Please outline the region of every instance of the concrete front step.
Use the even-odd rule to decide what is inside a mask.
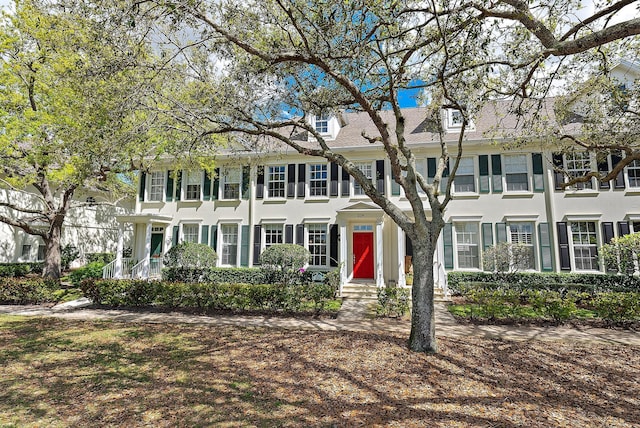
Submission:
[[[342,297],[345,298],[367,300],[377,300],[377,292],[378,288],[372,284],[345,284],[342,288]],[[449,301],[450,300],[441,289],[436,289],[434,295],[434,300],[437,302]],[[409,298],[411,298],[411,294],[409,294]]]

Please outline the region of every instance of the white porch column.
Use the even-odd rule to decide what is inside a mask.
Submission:
[[[383,243],[383,236],[382,232],[383,220],[381,219],[376,222],[376,242],[377,240],[376,257],[377,262],[376,265],[376,283],[377,287],[384,287],[383,264],[383,252],[384,248]]]
[[[340,283],[339,294],[341,295],[342,291],[342,287],[347,281],[347,245],[348,243],[347,228],[346,224],[339,224],[339,257],[340,279]]]
[[[442,232],[438,238],[436,250],[434,256],[433,274],[434,276],[434,286],[438,288],[442,289],[444,296],[449,296],[449,293],[447,285],[447,277],[443,262],[444,260],[444,250],[443,237]]]
[[[143,278],[148,279],[150,275],[150,266],[151,244],[151,236],[152,226],[151,222],[146,223],[145,242],[145,246],[143,270],[142,272]]]
[[[398,271],[398,281],[397,285],[400,287],[406,287],[405,264],[405,235],[403,230],[397,225],[397,249]]]
[[[113,277],[117,279],[122,278],[122,267],[123,257],[122,257],[124,246],[124,222],[119,223],[116,254]]]

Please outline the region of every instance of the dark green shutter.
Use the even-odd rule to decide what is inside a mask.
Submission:
[[[214,172],[212,191],[212,199],[214,200],[218,200],[219,198],[220,175],[220,169],[215,167]]]
[[[544,191],[544,177],[543,158],[541,153],[533,153],[532,156],[533,178],[534,183],[534,190],[539,192]]]
[[[249,264],[249,247],[250,229],[248,225],[242,225],[241,230],[241,251],[240,262],[241,266],[247,267]]]
[[[624,189],[625,187],[625,182],[624,177],[623,170],[621,170],[614,180],[614,185],[615,189]],[[622,159],[620,155],[619,155],[613,154],[615,155],[611,155],[612,161],[612,166],[614,166],[618,164],[621,160]]]
[[[376,163],[376,189],[379,193],[384,194],[385,194],[385,171],[384,160],[377,160]]]
[[[287,198],[291,198],[295,197],[295,187],[296,179],[295,181],[296,165],[294,164],[289,164],[287,168]]]
[[[181,195],[182,181],[183,171],[179,171],[177,175],[176,182],[175,194],[175,198],[176,202],[181,200]]]
[[[560,260],[560,269],[566,271],[571,269],[570,255],[569,240],[567,226],[567,222],[557,222],[557,237],[559,250]]]
[[[173,200],[174,190],[174,181],[173,174],[171,170],[167,170],[167,178],[165,192],[165,198],[167,202],[171,202]]]
[[[330,225],[329,241],[330,249],[329,254],[330,258],[329,262],[331,267],[338,267],[338,226],[339,225],[335,224]]]
[[[261,225],[254,225],[253,248],[253,265],[260,265],[261,241]]]
[[[597,168],[600,175],[603,176],[607,175],[609,171],[608,160],[606,156],[605,158],[600,160],[597,164]],[[606,190],[610,189],[611,185],[610,181],[598,181],[598,186],[599,190]]]
[[[306,164],[299,164],[298,167],[298,172],[297,193],[297,197],[300,198],[304,198],[305,194],[305,190],[306,170]]]
[[[401,194],[400,189],[400,184],[397,182],[396,181],[392,173],[391,175],[391,194],[394,196],[398,196]]]
[[[293,244],[293,238],[294,226],[291,224],[286,224],[285,227],[285,244]]]
[[[611,240],[615,237],[614,234],[614,229],[613,222],[603,222],[602,224],[603,240],[604,244],[609,244]]]
[[[549,224],[547,223],[539,223],[538,226],[538,237],[540,249],[540,263],[542,271],[553,271],[553,257]]]
[[[453,249],[453,239],[452,224],[448,223],[444,225],[443,232],[444,256],[444,265],[446,269],[453,269],[453,260],[454,256]]]
[[[350,177],[348,173],[345,169],[342,169],[341,178],[342,183],[341,184],[341,195],[344,196],[349,196],[350,194]]]
[[[554,153],[553,156],[554,178],[554,186],[555,190],[563,190],[562,184],[564,183],[564,177],[563,168],[564,170],[563,161],[563,155],[560,153]]]
[[[203,201],[207,201],[211,200],[211,177],[207,171],[204,171],[203,184]]]
[[[437,162],[436,158],[432,157],[428,157],[427,160],[427,175],[428,179],[432,179],[435,177],[436,173],[437,166]],[[432,180],[428,180],[429,182]]]
[[[209,226],[207,225],[202,225],[201,228],[201,244],[209,244]]]
[[[256,187],[256,196],[255,194],[256,199],[263,199],[264,195],[264,166],[258,166],[257,174]]]
[[[339,180],[338,173],[338,165],[334,163],[330,163],[330,196],[334,197],[339,195],[338,194],[338,184]]]
[[[479,173],[480,177],[479,182],[479,189],[480,193],[490,193],[489,160],[489,155],[479,155]]]
[[[494,194],[495,193],[500,193],[503,191],[502,180],[501,159],[501,155],[497,154],[498,155],[491,155],[492,184]]]
[[[620,221],[622,222],[618,222],[618,236],[620,237],[626,235],[628,235],[630,232],[629,223],[625,221]]]
[[[177,225],[175,226],[173,226],[172,239],[172,245],[174,246],[178,244],[179,234],[179,226]]]
[[[506,223],[497,223],[495,224],[496,234],[496,241],[499,245],[499,243],[507,242],[507,232]]]
[[[413,256],[413,246],[410,237],[405,234],[405,256]]]
[[[242,167],[242,186],[241,191],[242,195],[242,199],[248,200],[250,196],[250,167],[246,165]]]
[[[482,223],[481,227],[482,229],[482,234],[483,250],[485,251],[493,246],[493,230],[492,223]],[[488,270],[493,271],[493,263],[483,263],[484,270]]]
[[[140,175],[139,197],[139,201],[142,202],[145,200],[146,178],[146,172],[141,172]]]
[[[211,228],[210,239],[209,244],[211,248],[215,251],[217,251],[217,236],[218,226],[216,225],[212,225]]]
[[[297,245],[304,246],[304,224],[299,224],[297,225],[296,226],[296,238],[295,242]]]

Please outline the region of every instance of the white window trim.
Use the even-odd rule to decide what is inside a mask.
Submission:
[[[372,160],[373,161],[356,161],[352,162],[359,168],[359,165],[370,164],[371,168],[371,175],[370,182],[375,186],[375,178],[377,174],[376,167],[376,162]],[[350,176],[351,180],[350,187],[351,197],[356,198],[369,199],[369,196],[364,193],[362,194],[355,194],[356,185],[358,184],[353,176]]]
[[[514,219],[513,218],[509,221],[507,221],[507,242],[513,244],[512,240],[511,225],[514,223],[527,223],[532,225],[531,236],[531,244],[527,244],[532,247],[533,263],[533,267],[523,271],[530,272],[538,271],[538,258],[536,250],[537,246],[536,225],[535,221],[530,220]],[[510,261],[510,265],[513,263]]]
[[[287,196],[288,176],[288,168],[286,164],[276,164],[272,165],[268,165],[264,166],[264,199],[277,200],[286,200]],[[284,188],[282,196],[275,196],[271,195],[270,190],[270,184],[271,180],[270,175],[270,168],[274,168],[277,167],[284,167]]]
[[[201,224],[200,226],[201,221],[197,222],[181,221],[180,224],[180,235],[179,235],[181,239],[179,241],[180,243],[191,242],[185,240],[185,236],[184,229],[185,226],[195,226],[196,228],[196,239],[194,243],[199,243],[201,238]]]
[[[305,181],[307,199],[328,199],[330,192],[330,167],[328,163],[318,162],[312,163],[307,163],[305,168],[306,174],[306,183]],[[326,182],[326,195],[311,195],[311,165],[324,165],[326,168],[326,173],[327,177]]]
[[[151,171],[147,176],[146,190],[145,200],[144,202],[154,203],[165,202],[166,185],[167,177],[166,171]],[[160,194],[160,200],[151,200],[151,192],[153,177],[153,173],[160,173],[162,176],[162,184]]]
[[[332,115],[328,114],[317,114],[312,116],[312,124],[314,129],[322,136],[328,136],[332,135],[332,123],[331,125],[332,119]],[[322,132],[317,130],[317,123],[321,121],[326,121],[327,125],[327,130],[326,132]],[[326,119],[321,119],[324,117]]]
[[[508,154],[502,154],[501,157],[502,179],[503,191],[505,194],[514,195],[520,194],[525,195],[529,195],[533,194],[533,172],[531,156],[529,153],[512,153]],[[528,190],[508,190],[505,158],[512,156],[524,156],[526,163],[527,184]]]
[[[474,191],[464,191],[458,192],[455,188],[455,177],[452,185],[452,193],[456,195],[468,196],[473,195],[479,195],[479,163],[478,156],[463,156],[462,159],[472,159],[473,167],[473,171],[472,176],[473,174]],[[451,167],[453,167],[453,162],[450,162]]]
[[[460,112],[456,109],[446,109],[444,114],[445,128],[447,130],[456,132],[460,131],[462,127],[462,123],[458,124],[453,124],[453,118],[454,112]],[[469,120],[465,131],[475,131],[475,124],[473,120]]]
[[[591,177],[591,188],[587,188],[579,189],[575,187],[570,186],[565,188],[565,192],[584,193],[597,193],[599,192],[596,180],[594,177]],[[590,153],[587,153],[589,158],[589,165],[590,167],[589,171],[593,172],[597,172],[597,161],[594,155]],[[566,153],[563,153],[563,167],[566,173],[567,174],[563,174],[565,184],[568,181],[569,170],[567,167],[568,161]],[[607,161],[609,162],[609,158]]]
[[[282,234],[282,243],[285,243],[285,233],[286,235],[285,226],[285,220],[279,221],[271,221],[267,220],[267,221],[264,220],[260,222],[262,223],[261,232],[261,252],[267,248],[266,243],[266,239],[267,233],[266,226],[271,225],[280,226]],[[277,244],[271,244],[274,245],[279,245]]]
[[[238,267],[240,264],[242,235],[241,226],[241,221],[231,220],[220,220],[217,225],[216,235],[216,253],[219,254],[219,267]],[[223,240],[222,226],[230,226],[232,225],[236,226],[236,265],[226,264],[222,264],[222,251],[224,243]]]
[[[220,200],[227,201],[234,201],[242,199],[242,183],[243,179],[242,174],[242,167],[224,167],[220,169],[218,180],[219,180],[218,195],[213,195]],[[238,198],[225,198],[225,184],[238,184]],[[238,180],[237,182],[228,182],[227,179],[230,170],[239,171]]]
[[[187,199],[187,190],[189,174],[195,171],[184,170],[183,173],[181,186],[182,188],[181,190],[182,194],[181,201],[186,202],[194,202],[203,200],[203,175],[204,171],[199,171],[199,186],[200,190],[199,193],[199,197],[194,199]]]
[[[329,224],[324,222],[316,222],[312,223],[305,223],[304,232],[304,244],[306,249],[310,252],[309,233],[309,226],[313,224],[314,225],[320,225],[325,227],[325,234],[326,238],[325,247],[325,253],[326,261],[324,265],[320,265],[308,264],[308,267],[312,269],[327,268],[330,264],[330,250],[329,246],[330,242],[329,231]],[[310,261],[311,261],[313,256],[311,254]]]
[[[628,171],[630,165],[626,165],[624,169],[624,177],[626,189],[636,191],[640,190],[640,185],[636,186],[631,186]],[[639,162],[640,164],[640,161],[635,161]]]
[[[474,219],[470,220],[460,220],[452,220],[452,239],[454,258],[454,269],[465,271],[469,271],[473,272],[482,270],[482,259],[481,230],[481,224]],[[476,236],[477,240],[478,266],[477,268],[473,267],[460,267],[460,264],[458,252],[458,241],[456,223],[474,223],[477,227]]]
[[[597,250],[602,246],[602,238],[600,230],[600,221],[592,218],[593,219],[580,219],[568,220],[567,225],[567,230],[570,252],[570,261],[573,272],[586,273],[602,272],[603,266],[601,258],[601,252]],[[597,255],[598,269],[579,269],[576,267],[575,250],[573,239],[573,230],[572,228],[573,224],[579,222],[587,222],[594,223],[595,225],[594,229],[596,237],[596,244],[595,244]]]

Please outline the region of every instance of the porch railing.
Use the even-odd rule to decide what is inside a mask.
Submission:
[[[122,267],[121,278],[131,278],[132,269],[136,263],[135,259],[129,258],[122,258]],[[103,279],[109,279],[114,278],[115,274],[115,268],[116,260],[112,261],[103,267]]]
[[[144,271],[146,264],[146,259],[143,259],[131,268],[130,277],[132,279],[144,278]]]

